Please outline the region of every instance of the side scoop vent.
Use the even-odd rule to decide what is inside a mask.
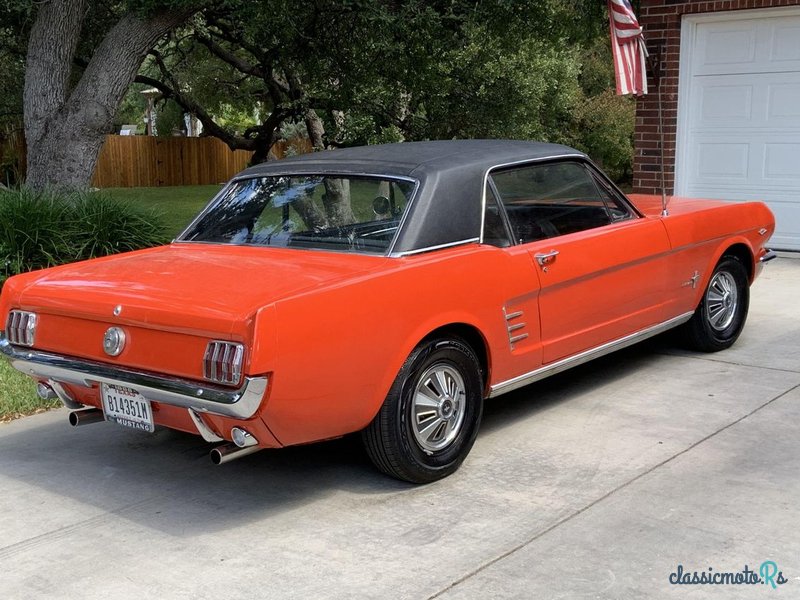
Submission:
[[[528,333],[524,331],[526,326],[526,322],[522,321],[523,311],[518,311],[507,314],[504,308],[505,319],[506,319],[509,342],[511,349],[514,350],[514,344],[528,338]]]

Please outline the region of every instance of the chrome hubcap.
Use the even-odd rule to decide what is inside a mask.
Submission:
[[[738,304],[738,290],[733,276],[727,272],[721,271],[713,276],[706,293],[706,316],[709,323],[714,330],[721,331],[730,326],[735,316]]]
[[[419,379],[414,393],[411,418],[413,435],[421,448],[427,452],[442,450],[452,443],[459,433],[463,425],[465,410],[465,385],[462,377],[454,368],[442,363],[437,363],[428,368]]]

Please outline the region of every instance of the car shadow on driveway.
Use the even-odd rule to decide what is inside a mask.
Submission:
[[[161,428],[149,436],[106,423],[72,429],[66,422],[67,411],[61,410],[12,423],[0,430],[0,479],[5,480],[6,500],[0,500],[0,508],[23,491],[31,504],[64,513],[64,522],[73,522],[77,516],[87,522],[119,517],[181,537],[191,537],[269,519],[342,492],[356,508],[360,497],[428,494],[429,486],[414,486],[388,478],[375,471],[362,450],[357,435],[323,443],[260,452],[221,466],[212,466],[208,454],[211,447],[196,436]],[[593,388],[612,383],[659,359],[659,341],[625,350],[487,402],[482,430],[483,435],[516,425]],[[458,482],[446,480],[437,485],[458,487]],[[35,510],[23,518],[36,519]]]
[[[612,383],[662,359],[661,354],[675,348],[673,336],[668,333],[651,339],[602,357],[495,398],[488,399],[485,404],[483,421],[481,430],[484,434],[534,416],[554,406],[599,387]]]

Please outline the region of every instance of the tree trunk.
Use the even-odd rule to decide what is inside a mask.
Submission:
[[[79,187],[90,184],[105,134],[109,131],[118,106],[136,75],[146,54],[162,36],[189,17],[191,10],[161,10],[146,18],[127,13],[111,29],[97,48],[79,81],[69,95],[66,88],[85,11],[85,0],[65,0],[41,5],[30,36],[24,92],[26,137],[28,144],[28,185],[37,188],[53,185]]]
[[[30,160],[30,148],[36,145],[47,132],[50,118],[63,106],[67,95],[68,80],[71,73],[74,54],[79,40],[81,27],[86,11],[86,0],[65,0],[61,2],[42,3],[39,8],[36,19],[30,33],[25,69],[24,96],[24,125]]]
[[[348,225],[356,222],[355,216],[352,209],[349,180],[326,178],[324,182],[326,192],[323,198],[323,203],[328,222],[332,226]],[[309,109],[305,115],[305,123],[309,138],[315,151],[325,150],[324,137],[324,123],[313,109]]]
[[[308,135],[314,151],[320,151],[325,150],[324,137],[325,133],[324,129],[324,125],[321,119],[313,109],[309,109],[305,114],[304,119]]]
[[[275,142],[274,135],[268,135],[266,136],[260,135],[253,139],[254,145],[253,153],[249,162],[250,166],[259,164],[270,160],[270,151]],[[274,154],[271,158],[274,159]]]
[[[320,230],[328,228],[328,222],[325,215],[320,209],[311,197],[305,196],[297,199],[292,202],[293,207],[303,220],[306,226],[310,230]]]
[[[353,224],[356,220],[351,206],[350,183],[349,179],[336,179],[327,177],[323,180],[326,191],[323,197],[323,204],[329,223],[333,226],[339,226]]]

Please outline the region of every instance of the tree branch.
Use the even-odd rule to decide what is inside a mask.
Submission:
[[[266,75],[262,68],[256,65],[250,63],[223,47],[207,36],[197,34],[196,38],[200,43],[207,47],[210,52],[239,71],[243,73],[263,79]]]
[[[137,75],[134,81],[159,89],[165,99],[172,99],[186,111],[198,118],[203,125],[205,133],[221,140],[232,150],[240,149],[251,151],[255,150],[255,143],[253,139],[237,136],[228,131],[218,124],[205,109],[192,99],[163,81],[143,75]]]
[[[171,86],[176,90],[181,86],[167,66],[160,51],[152,49],[147,53],[153,57],[164,79],[168,81]]]
[[[161,37],[187,19],[196,9],[182,8],[159,10],[145,18],[131,12],[126,14],[114,25],[94,52],[68,101],[70,110],[84,114],[82,126],[94,131],[106,132],[119,104],[134,78],[147,53]]]
[[[206,14],[206,22],[217,30],[214,33],[226,41],[238,47],[245,49],[262,64],[268,64],[274,62],[278,55],[279,48],[275,47],[267,49],[249,42],[245,39],[243,35],[237,35],[233,33],[236,29],[235,27],[221,19],[210,14]]]

